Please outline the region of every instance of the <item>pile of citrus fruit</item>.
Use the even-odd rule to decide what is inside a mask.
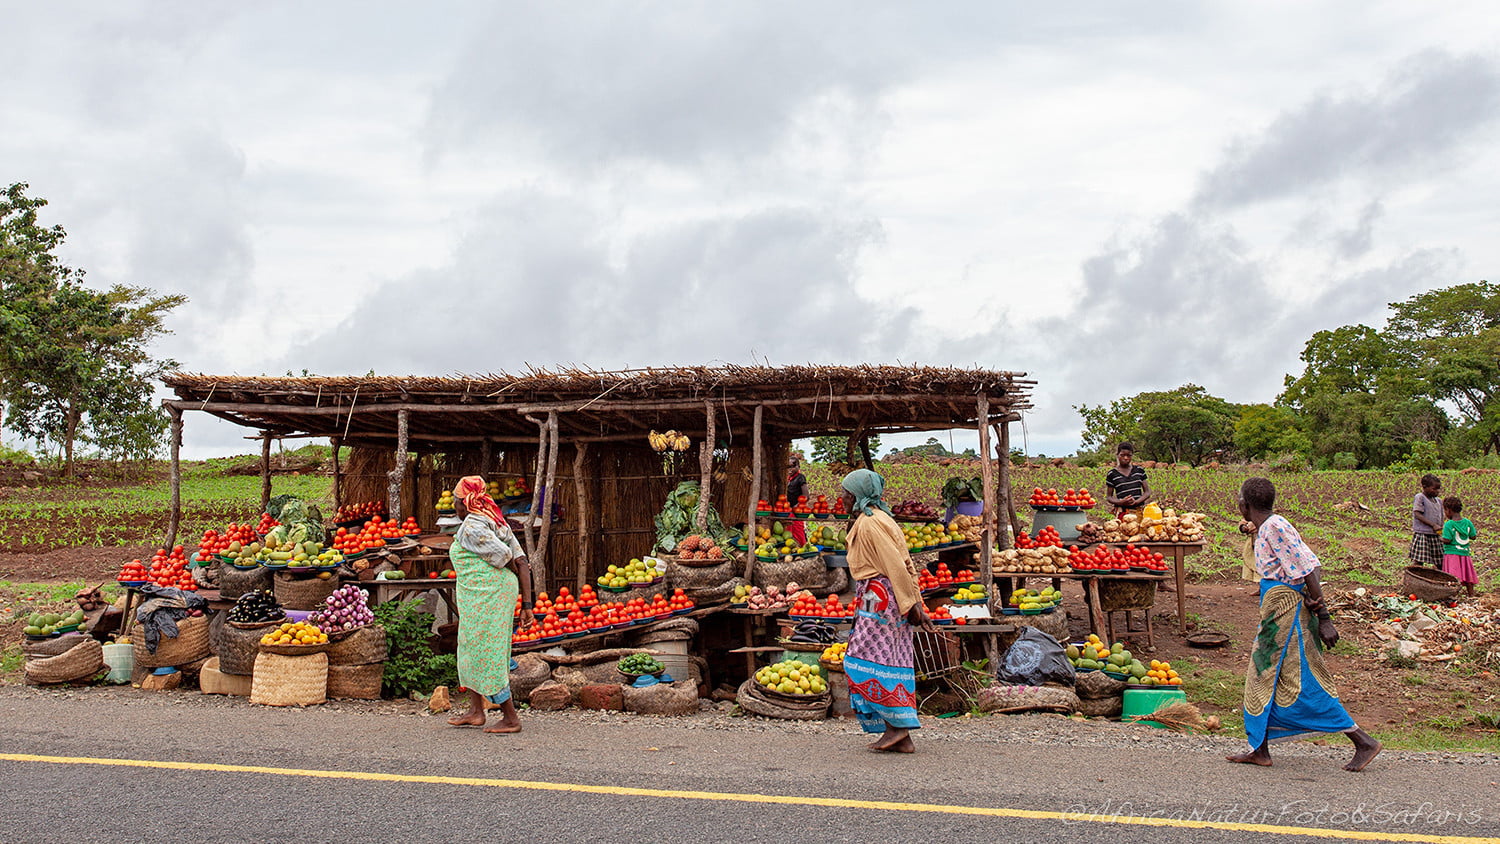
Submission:
[[[328,642],[328,637],[321,629],[305,622],[287,622],[266,633],[261,639],[261,644],[274,645],[313,645],[324,644]]]

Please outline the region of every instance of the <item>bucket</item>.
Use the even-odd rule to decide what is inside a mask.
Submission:
[[[118,644],[113,643],[103,645],[103,656],[109,671],[105,682],[116,684],[129,684],[134,670],[134,646],[130,644]]]
[[[678,640],[665,640],[651,643],[645,646],[648,649],[657,651],[663,655],[685,655],[689,653],[689,649],[690,641],[685,639]]]
[[[1133,716],[1149,716],[1162,707],[1180,701],[1185,702],[1187,698],[1184,691],[1179,687],[1160,689],[1126,689],[1123,696],[1122,720],[1131,720]],[[1156,727],[1164,727],[1159,722],[1141,719],[1140,723]]]
[[[676,680],[683,680],[691,678],[697,678],[697,669],[693,659],[689,654],[664,653],[656,654],[655,658],[665,667],[666,673]],[[657,643],[651,647],[656,648],[665,643]]]

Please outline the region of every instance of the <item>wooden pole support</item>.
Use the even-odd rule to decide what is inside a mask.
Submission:
[[[537,509],[537,496],[541,497],[539,536],[535,553],[531,558],[533,585],[533,590],[550,589],[551,585],[547,579],[547,562],[551,529],[556,496],[555,483],[559,441],[557,412],[549,412],[546,422],[548,443],[545,486],[533,497],[533,510]]]
[[[762,456],[763,406],[756,405],[752,426],[752,477],[748,494],[747,515],[745,526],[744,537],[747,547],[747,561],[745,571],[745,580],[751,581],[756,562],[755,554],[756,540],[756,519],[755,512],[760,494],[762,475]]]
[[[573,467],[573,478],[575,489],[577,528],[576,551],[577,555],[576,568],[576,588],[580,594],[591,573],[591,538],[589,534],[590,506],[587,481],[585,477],[588,444],[575,442],[575,457]]]
[[[342,478],[340,453],[342,445],[342,438],[337,436],[330,438],[332,450],[333,486],[333,498],[335,512],[343,506],[342,493]]]
[[[697,531],[701,534],[707,531],[707,516],[711,495],[712,465],[716,434],[716,410],[711,402],[705,402],[706,416],[706,435],[700,443],[700,496],[697,508],[695,522]]]
[[[1009,521],[1010,531],[1001,539],[1002,549],[1010,548],[1013,534],[1020,533],[1021,527],[1015,507],[1012,487],[1009,421],[1003,421],[996,424],[999,443],[999,494]]]
[[[183,425],[182,410],[175,408],[168,408],[170,416],[169,434],[170,438],[170,485],[171,509],[168,532],[165,545],[169,550],[175,546],[181,519],[181,477],[180,454]]]
[[[994,592],[994,580],[992,550],[995,546],[996,502],[995,478],[990,439],[989,412],[990,408],[987,394],[980,394],[977,403],[977,422],[983,491],[982,498],[982,541],[978,557],[980,569],[980,577],[992,606],[997,598]],[[998,667],[998,650],[994,635],[986,635],[985,640],[986,658],[991,669]]]
[[[262,437],[261,474],[262,484],[261,507],[264,513],[270,501],[272,488],[270,460],[272,437],[271,433],[264,433]]]
[[[393,467],[388,477],[388,512],[390,518],[399,521],[405,517],[402,499],[402,490],[409,457],[408,448],[409,412],[401,409],[397,416],[397,441]]]

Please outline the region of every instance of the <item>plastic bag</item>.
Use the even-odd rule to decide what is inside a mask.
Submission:
[[[1033,627],[1025,627],[1005,655],[997,672],[997,677],[1001,682],[1014,685],[1038,686],[1048,683],[1072,686],[1075,678],[1075,671],[1065,652],[1063,645],[1050,635]]]

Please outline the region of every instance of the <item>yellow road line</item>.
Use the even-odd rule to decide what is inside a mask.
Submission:
[[[1376,842],[1420,842],[1424,844],[1474,844],[1494,842],[1495,838],[1319,828],[1263,824],[1126,816],[1099,816],[1077,813],[974,806],[964,806],[787,795],[694,791],[520,780],[313,769],[297,769],[211,763],[0,753],[0,761],[155,769],[406,783],[414,783],[590,793],[603,795],[844,808],[899,812],[915,812],[1084,823],[1103,823],[1311,837]]]

